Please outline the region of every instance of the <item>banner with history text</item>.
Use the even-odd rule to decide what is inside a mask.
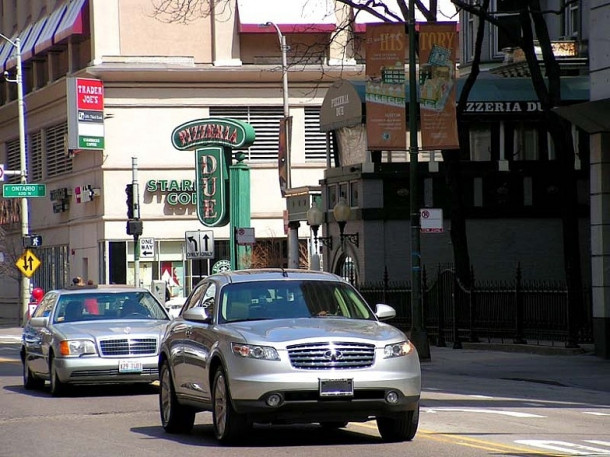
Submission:
[[[458,43],[457,23],[421,23],[420,27],[419,42],[419,91],[422,150],[436,150],[459,149],[459,144],[457,130],[456,107],[456,63]]]
[[[406,150],[406,129],[405,96],[406,92],[405,79],[405,64],[407,48],[407,39],[404,23],[382,24],[375,24],[369,23],[366,27],[366,125],[369,150]]]

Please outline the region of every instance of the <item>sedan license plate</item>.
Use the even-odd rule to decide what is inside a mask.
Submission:
[[[119,360],[119,373],[141,373],[143,370],[141,361],[124,360]]]
[[[353,379],[319,379],[319,393],[321,397],[353,397],[354,392],[353,385]]]

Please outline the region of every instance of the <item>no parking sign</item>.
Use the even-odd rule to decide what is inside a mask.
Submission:
[[[425,208],[420,210],[420,231],[423,233],[443,233],[443,213],[442,209],[434,208]]]

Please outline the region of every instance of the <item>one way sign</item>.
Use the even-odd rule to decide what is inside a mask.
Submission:
[[[186,252],[186,259],[210,259],[214,258],[214,235],[213,231],[191,231],[185,232]]]
[[[140,258],[154,258],[155,250],[154,251],[155,243],[154,238],[139,238],[140,246]]]

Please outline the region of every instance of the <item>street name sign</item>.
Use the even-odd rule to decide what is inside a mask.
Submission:
[[[3,198],[12,198],[35,197],[46,197],[46,184],[3,184]]]
[[[214,258],[214,231],[189,231],[185,232],[186,252],[186,259],[210,259]]]

